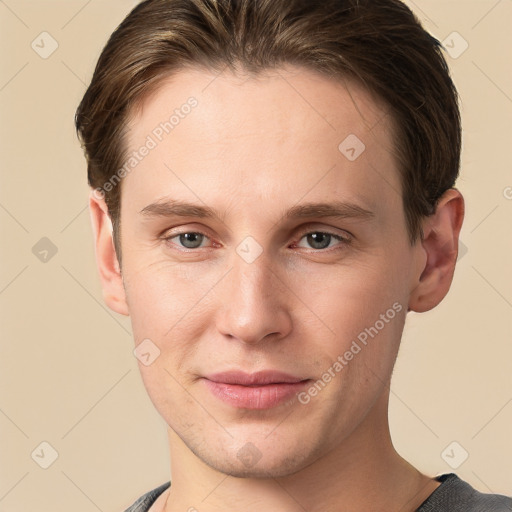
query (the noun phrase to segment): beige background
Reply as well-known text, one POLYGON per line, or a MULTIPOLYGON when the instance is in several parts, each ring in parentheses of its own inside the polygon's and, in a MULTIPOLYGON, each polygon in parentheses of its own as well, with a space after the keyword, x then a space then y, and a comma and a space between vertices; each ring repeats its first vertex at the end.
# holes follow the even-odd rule
MULTIPOLYGON (((2 60, 0 76, 0 227, 1 231, 0 274, 1 344, 0 365, 0 512, 67 512, 122 511, 142 493, 170 479, 165 426, 145 394, 134 356, 129 320, 109 311, 103 304, 94 261, 93 241, 89 224, 85 162, 74 133, 73 116, 106 38, 135 4, 135 0, 0 0, 0 37, 2 60), (51 240, 58 252, 43 263, 32 249, 44 236, 51 240), (45 52, 52 47, 45 30, 58 42, 58 49, 45 60, 30 45, 45 36, 45 52), (50 461, 51 449, 39 446, 44 440, 58 452, 58 459, 46 470, 38 465, 50 461)), ((462 98, 464 145, 461 176, 457 185, 466 198, 467 213, 462 233, 461 255, 451 291, 440 307, 424 315, 410 314, 393 380, 390 417, 393 439, 399 452, 425 473, 432 475, 454 471, 482 491, 512 494, 512 379, 511 374, 512 348, 512 177, 509 154, 512 131, 512 77, 509 63, 512 44, 512 0, 506 0, 408 1, 425 25, 441 41, 456 30, 470 46, 458 58, 447 56, 462 98), (470 456, 455 470, 448 464, 461 461, 465 450, 470 456)), ((454 56, 464 48, 462 40, 453 35, 447 38, 454 56)))

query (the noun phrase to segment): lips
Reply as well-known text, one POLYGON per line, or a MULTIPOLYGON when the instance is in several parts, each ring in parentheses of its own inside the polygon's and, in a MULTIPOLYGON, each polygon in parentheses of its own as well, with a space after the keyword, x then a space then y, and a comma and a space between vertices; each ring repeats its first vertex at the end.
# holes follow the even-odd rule
POLYGON ((203 378, 205 385, 215 397, 232 406, 247 409, 268 409, 290 401, 309 383, 310 379, 306 379, 278 371, 267 370, 249 374, 238 371, 223 372, 209 375, 203 378))
POLYGON ((277 371, 267 370, 249 374, 239 371, 232 371, 213 374, 205 377, 209 380, 213 382, 246 386, 258 386, 271 384, 292 383, 300 382, 307 379, 293 376, 289 374, 277 371))

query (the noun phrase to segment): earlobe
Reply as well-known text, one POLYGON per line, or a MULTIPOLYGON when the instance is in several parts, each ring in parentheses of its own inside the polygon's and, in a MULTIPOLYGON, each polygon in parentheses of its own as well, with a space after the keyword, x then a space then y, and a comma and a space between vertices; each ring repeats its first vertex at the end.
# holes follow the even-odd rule
POLYGON ((103 292, 103 297, 106 304, 109 308, 118 313, 129 316, 129 312, 125 293, 121 271, 114 247, 112 224, 105 201, 95 190, 90 193, 89 204, 90 214, 95 243, 95 248, 96 260, 103 292))
POLYGON ((464 200, 462 194, 454 187, 445 192, 439 201, 435 213, 424 221, 424 236, 418 247, 418 251, 422 252, 423 265, 415 279, 415 285, 410 295, 409 306, 409 311, 424 312, 430 310, 439 304, 448 292, 453 278, 458 252, 458 246, 459 236, 464 216, 464 200))

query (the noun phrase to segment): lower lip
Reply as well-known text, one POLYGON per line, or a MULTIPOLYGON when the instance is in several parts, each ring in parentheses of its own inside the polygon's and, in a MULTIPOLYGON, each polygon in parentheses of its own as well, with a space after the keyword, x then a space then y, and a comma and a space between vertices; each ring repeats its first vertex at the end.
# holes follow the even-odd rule
POLYGON ((256 410, 269 409, 277 406, 291 399, 306 386, 309 381, 303 381, 295 383, 280 383, 257 386, 247 386, 215 382, 207 379, 204 379, 206 385, 212 393, 214 395, 223 401, 235 407, 256 410))

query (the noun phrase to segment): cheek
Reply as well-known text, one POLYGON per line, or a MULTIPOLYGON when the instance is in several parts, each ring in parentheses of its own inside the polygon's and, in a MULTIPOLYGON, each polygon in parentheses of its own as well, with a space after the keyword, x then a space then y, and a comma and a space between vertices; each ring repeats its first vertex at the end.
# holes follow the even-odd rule
POLYGON ((361 331, 373 324, 379 319, 379 315, 386 312, 394 303, 403 301, 403 287, 400 281, 394 278, 390 268, 386 264, 383 258, 375 258, 364 263, 351 265, 319 271, 313 278, 306 273, 294 281, 293 288, 300 297, 301 301, 309 308, 324 325, 330 334, 340 339, 346 339, 355 336, 361 331))
POLYGON ((139 365, 142 379, 148 395, 155 408, 166 422, 172 428, 182 431, 194 425, 196 428, 200 428, 204 423, 205 419, 201 413, 201 410, 197 411, 198 403, 191 393, 183 391, 187 386, 183 385, 175 369, 167 364, 165 360, 164 353, 149 366, 139 365))
POLYGON ((125 278, 125 286, 135 338, 137 342, 142 338, 153 337, 164 342, 182 339, 175 334, 185 325, 190 326, 196 325, 195 320, 209 302, 208 294, 222 276, 222 272, 216 268, 202 269, 197 267, 195 263, 185 264, 179 264, 163 260, 146 263, 142 266, 134 266, 132 271, 127 263, 125 278))
POLYGON ((315 282, 320 286, 312 286, 312 279, 297 282, 295 286, 297 290, 301 290, 300 298, 321 321, 316 320, 317 329, 312 325, 308 326, 309 338, 315 333, 315 346, 304 349, 321 364, 317 367, 319 378, 328 380, 334 374, 332 392, 344 395, 354 393, 373 395, 388 378, 397 354, 404 324, 407 307, 402 282, 394 269, 396 265, 389 265, 390 258, 376 257, 364 264, 348 265, 315 277, 315 282), (333 367, 335 361, 340 363, 333 367))
POLYGON ((144 385, 154 406, 170 425, 177 425, 187 421, 186 414, 182 418, 179 411, 189 411, 192 404, 190 395, 183 392, 183 386, 188 387, 190 375, 186 374, 186 369, 193 371, 188 362, 193 361, 196 348, 196 340, 200 339, 201 324, 199 318, 204 315, 205 296, 211 284, 203 279, 192 279, 184 269, 168 262, 161 261, 139 266, 130 266, 126 261, 125 285, 136 352, 150 354, 149 361, 143 356, 139 358, 139 368, 144 385))
POLYGON ((215 309, 213 289, 225 272, 213 267, 200 269, 200 263, 178 264, 160 260, 139 266, 126 264, 125 284, 135 345, 143 347, 142 343, 148 343, 158 355, 150 365, 139 364, 143 381, 154 404, 164 414, 165 404, 180 402, 180 407, 186 407, 187 397, 180 386, 190 386, 198 369, 195 365, 202 359, 198 352, 201 341, 205 338, 205 330, 212 327, 212 313, 215 309))

